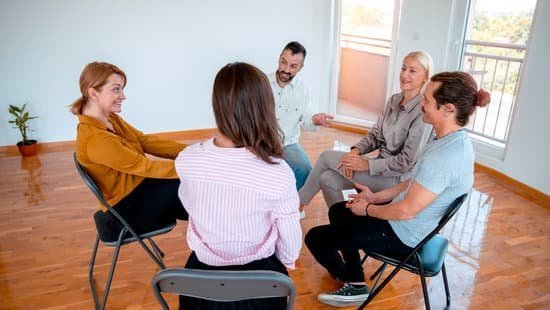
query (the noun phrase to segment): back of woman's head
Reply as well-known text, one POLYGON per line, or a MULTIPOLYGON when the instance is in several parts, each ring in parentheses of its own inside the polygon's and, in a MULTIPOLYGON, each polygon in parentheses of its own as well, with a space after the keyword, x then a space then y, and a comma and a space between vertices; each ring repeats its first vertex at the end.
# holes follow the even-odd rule
POLYGON ((236 62, 226 65, 218 72, 215 78, 212 97, 213 108, 218 129, 222 134, 230 139, 238 147, 245 147, 255 154, 267 163, 274 163, 271 157, 283 158, 281 132, 275 114, 275 107, 273 94, 267 76, 257 68, 249 64, 236 62))
POLYGON ((124 82, 123 88, 126 85, 127 79, 123 70, 112 64, 104 62, 93 62, 86 65, 80 76, 79 83, 81 93, 81 97, 71 104, 70 109, 72 113, 76 115, 81 114, 84 106, 88 100, 88 89, 93 88, 99 91, 102 86, 106 84, 108 78, 113 74, 118 74, 123 78, 124 82))
POLYGON ((482 89, 478 90, 476 81, 474 79, 470 74, 464 72, 456 71, 454 72, 441 72, 431 77, 431 81, 441 83, 441 85, 435 90, 433 95, 439 107, 445 104, 450 103, 454 105, 456 109, 456 120, 458 125, 465 126, 468 122, 471 115, 475 110, 475 106, 484 107, 490 102, 490 94, 486 91, 482 89))
POLYGON ((427 72, 426 81, 430 78, 433 73, 433 68, 434 66, 432 57, 426 52, 421 50, 417 51, 415 51, 411 52, 404 57, 405 58, 411 57, 417 60, 427 72))

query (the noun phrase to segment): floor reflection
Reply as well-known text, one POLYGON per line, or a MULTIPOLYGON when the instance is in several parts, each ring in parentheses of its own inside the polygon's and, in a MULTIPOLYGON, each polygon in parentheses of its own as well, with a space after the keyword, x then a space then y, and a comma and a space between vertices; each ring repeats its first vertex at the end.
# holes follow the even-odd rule
POLYGON ((37 206, 44 199, 40 184, 41 180, 42 170, 42 165, 39 157, 35 155, 36 156, 25 156, 21 158, 21 169, 26 170, 28 174, 25 178, 25 183, 28 185, 24 192, 24 196, 27 198, 27 202, 29 206, 37 206))
MULTIPOLYGON (((449 241, 449 247, 446 259, 446 265, 451 294, 453 298, 452 304, 454 309, 468 309, 469 297, 473 295, 474 284, 476 278, 476 274, 480 267, 479 260, 486 232, 489 216, 493 202, 493 197, 472 188, 464 204, 457 213, 447 224, 441 232, 449 241)), ((430 281, 428 287, 430 292, 430 296, 434 296, 434 302, 438 305, 445 305, 444 298, 445 294, 442 282, 441 275, 439 275, 430 281)))

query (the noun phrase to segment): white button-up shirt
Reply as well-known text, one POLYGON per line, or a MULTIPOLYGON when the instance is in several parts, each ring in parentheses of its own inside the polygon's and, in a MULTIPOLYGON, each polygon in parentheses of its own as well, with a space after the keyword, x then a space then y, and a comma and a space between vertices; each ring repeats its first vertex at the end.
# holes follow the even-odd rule
POLYGON ((295 77, 291 82, 284 87, 280 87, 276 79, 276 73, 273 73, 268 76, 274 96, 276 115, 280 126, 284 134, 284 146, 300 142, 299 141, 301 127, 307 130, 314 130, 315 126, 312 121, 312 107, 310 91, 303 82, 295 77))

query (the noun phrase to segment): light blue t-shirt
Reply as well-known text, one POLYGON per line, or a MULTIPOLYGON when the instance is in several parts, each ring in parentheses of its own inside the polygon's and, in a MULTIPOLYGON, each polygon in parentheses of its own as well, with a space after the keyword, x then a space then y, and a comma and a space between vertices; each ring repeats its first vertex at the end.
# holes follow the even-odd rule
POLYGON ((403 243, 410 247, 414 247, 437 226, 440 219, 450 205, 456 198, 470 190, 473 184, 474 156, 473 147, 465 130, 459 130, 441 138, 432 140, 428 143, 413 170, 408 188, 395 198, 394 203, 403 200, 413 183, 416 182, 437 195, 436 199, 427 207, 410 220, 396 221, 390 220, 389 222, 394 231, 403 243))

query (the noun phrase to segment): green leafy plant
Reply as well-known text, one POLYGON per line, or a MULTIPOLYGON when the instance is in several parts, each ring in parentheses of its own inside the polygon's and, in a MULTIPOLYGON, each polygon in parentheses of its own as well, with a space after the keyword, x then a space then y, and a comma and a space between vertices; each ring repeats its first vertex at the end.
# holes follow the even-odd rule
POLYGON ((14 116, 14 119, 8 121, 10 122, 8 123, 15 124, 14 128, 18 128, 20 132, 22 137, 22 141, 20 141, 22 145, 26 145, 31 144, 36 142, 36 140, 29 140, 27 134, 30 130, 28 125, 28 121, 36 118, 39 116, 29 116, 29 112, 25 110, 27 105, 25 102, 21 107, 10 105, 9 106, 8 112, 14 116))

